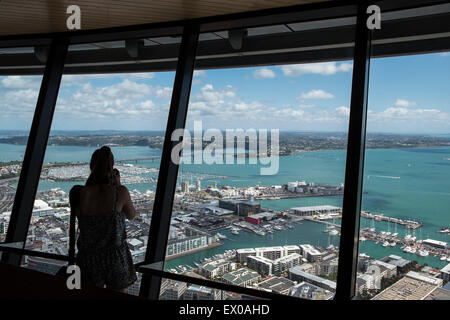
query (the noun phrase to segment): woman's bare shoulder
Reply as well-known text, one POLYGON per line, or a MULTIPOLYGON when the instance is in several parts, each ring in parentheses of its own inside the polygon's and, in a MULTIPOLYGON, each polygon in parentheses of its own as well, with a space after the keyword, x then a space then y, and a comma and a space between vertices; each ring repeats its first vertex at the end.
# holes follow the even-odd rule
POLYGON ((127 187, 123 185, 119 185, 121 186, 118 186, 118 191, 120 195, 125 195, 129 194, 129 191, 127 187))

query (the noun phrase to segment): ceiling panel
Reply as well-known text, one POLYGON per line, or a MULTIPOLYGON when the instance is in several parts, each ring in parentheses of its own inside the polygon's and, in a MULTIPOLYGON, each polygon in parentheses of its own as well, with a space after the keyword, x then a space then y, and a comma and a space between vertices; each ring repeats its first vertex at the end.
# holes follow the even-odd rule
POLYGON ((0 0, 0 35, 32 34, 68 31, 66 24, 66 19, 70 15, 66 13, 67 6, 75 4, 81 8, 81 29, 83 30, 172 21, 221 15, 294 5, 328 1, 329 0, 232 0, 226 1, 218 0, 93 0, 46 0, 0 0))

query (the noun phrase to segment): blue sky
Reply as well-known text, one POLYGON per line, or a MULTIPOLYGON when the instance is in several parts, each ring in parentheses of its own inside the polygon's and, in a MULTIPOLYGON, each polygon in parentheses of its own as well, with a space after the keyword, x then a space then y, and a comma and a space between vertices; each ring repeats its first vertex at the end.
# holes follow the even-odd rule
MULTIPOLYGON (((193 120, 202 120, 203 128, 234 129, 261 128, 287 130, 320 131, 347 131, 352 79, 352 61, 264 67, 196 71, 193 81, 187 124, 188 128, 193 129, 193 120)), ((92 130, 107 129, 130 130, 161 130, 165 128, 175 72, 138 74, 63 76, 52 129, 59 130, 92 130)), ((399 57, 371 59, 368 126, 368 132, 411 133, 450 133, 450 91, 448 87, 450 68, 450 54, 429 54, 399 57)), ((41 77, 0 77, 0 129, 16 129, 29 130, 38 93, 41 77)))

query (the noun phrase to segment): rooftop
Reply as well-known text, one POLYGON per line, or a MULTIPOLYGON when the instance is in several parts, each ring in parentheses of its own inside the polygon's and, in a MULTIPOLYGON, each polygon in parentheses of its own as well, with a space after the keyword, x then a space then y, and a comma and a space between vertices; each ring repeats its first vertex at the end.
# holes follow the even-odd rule
POLYGON ((306 272, 300 269, 298 265, 294 267, 289 269, 289 273, 292 274, 298 275, 306 279, 308 279, 313 281, 317 283, 321 283, 331 288, 335 289, 336 287, 336 282, 326 279, 320 277, 306 272))
POLYGON ((374 300, 422 300, 430 294, 437 286, 431 284, 420 280, 405 276, 395 283, 371 299, 374 300))
POLYGON ((281 293, 285 291, 294 286, 294 282, 288 279, 280 277, 273 277, 258 284, 259 287, 277 292, 277 293, 281 293))

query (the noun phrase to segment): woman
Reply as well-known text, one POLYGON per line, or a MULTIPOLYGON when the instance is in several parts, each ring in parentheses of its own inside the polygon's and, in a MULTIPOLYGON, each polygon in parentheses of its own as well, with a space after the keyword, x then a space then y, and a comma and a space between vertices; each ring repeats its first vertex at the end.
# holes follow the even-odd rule
POLYGON ((70 192, 70 202, 73 210, 76 214, 80 231, 77 244, 78 250, 76 262, 81 271, 82 282, 97 286, 104 287, 124 292, 127 287, 136 281, 136 273, 129 248, 126 241, 125 218, 132 220, 135 216, 135 209, 133 205, 127 188, 121 185, 119 170, 113 169, 114 157, 109 147, 104 146, 93 153, 90 164, 91 173, 85 186, 74 186, 70 192))

